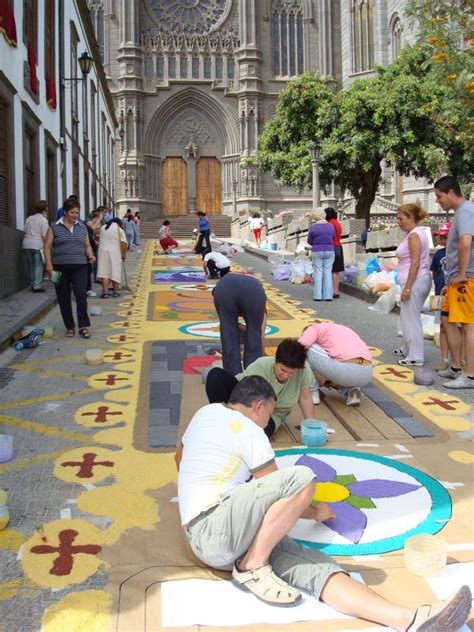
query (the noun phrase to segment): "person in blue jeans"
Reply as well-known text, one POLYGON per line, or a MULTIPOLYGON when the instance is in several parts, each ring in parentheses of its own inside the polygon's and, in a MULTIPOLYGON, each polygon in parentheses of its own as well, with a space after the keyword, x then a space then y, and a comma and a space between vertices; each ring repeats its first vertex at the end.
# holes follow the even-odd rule
POLYGON ((310 227, 307 240, 312 247, 313 277, 313 300, 318 301, 324 300, 329 302, 333 297, 332 269, 335 258, 335 251, 333 243, 336 234, 333 226, 325 218, 325 212, 321 209, 317 209, 313 214, 313 220, 316 222, 310 227))
POLYGON ((195 252, 198 254, 205 254, 211 252, 212 250, 210 239, 210 235, 211 229, 205 212, 200 211, 196 214, 199 218, 199 237, 197 243, 195 247, 195 252), (206 244, 203 248, 203 243, 205 241, 206 244))

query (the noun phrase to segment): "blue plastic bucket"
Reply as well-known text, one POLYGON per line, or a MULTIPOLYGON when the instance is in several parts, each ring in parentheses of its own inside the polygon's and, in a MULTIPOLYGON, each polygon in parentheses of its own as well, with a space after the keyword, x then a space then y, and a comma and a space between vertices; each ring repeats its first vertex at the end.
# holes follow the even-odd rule
POLYGON ((309 447, 319 447, 325 445, 327 441, 327 424, 323 421, 315 419, 307 419, 302 421, 301 426, 301 440, 303 444, 309 447))
POLYGON ((275 242, 271 242, 270 244, 270 248, 273 252, 274 251, 278 250, 278 244, 275 242))

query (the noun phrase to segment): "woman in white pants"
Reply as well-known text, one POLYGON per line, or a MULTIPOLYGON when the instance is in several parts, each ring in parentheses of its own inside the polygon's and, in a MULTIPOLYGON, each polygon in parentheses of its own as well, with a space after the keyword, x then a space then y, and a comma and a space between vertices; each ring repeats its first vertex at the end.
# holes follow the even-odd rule
POLYGON ((397 249, 396 254, 399 261, 398 270, 398 275, 401 291, 400 318, 403 340, 401 349, 396 349, 393 353, 398 356, 405 356, 397 362, 403 366, 420 366, 424 364, 424 349, 423 330, 421 320, 422 307, 428 296, 431 288, 431 279, 429 267, 429 245, 427 236, 423 229, 418 225, 428 214, 419 204, 409 203, 400 206, 397 212, 397 220, 400 228, 407 234, 397 249))

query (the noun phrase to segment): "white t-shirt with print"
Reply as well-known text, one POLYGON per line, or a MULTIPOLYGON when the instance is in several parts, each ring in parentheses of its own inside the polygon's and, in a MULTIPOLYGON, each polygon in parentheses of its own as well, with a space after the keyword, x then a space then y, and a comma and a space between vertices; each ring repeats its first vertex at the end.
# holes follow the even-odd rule
POLYGON ((199 409, 192 419, 183 437, 183 454, 179 469, 178 484, 179 509, 183 526, 203 512, 219 503, 222 499, 230 495, 236 487, 248 481, 252 474, 269 464, 275 457, 274 452, 266 435, 261 427, 238 411, 233 410, 221 404, 211 404, 199 409))
POLYGON ((218 269, 223 269, 231 266, 231 264, 228 258, 222 254, 217 252, 211 252, 206 254, 204 258, 204 262, 208 262, 209 260, 213 260, 215 264, 218 269))

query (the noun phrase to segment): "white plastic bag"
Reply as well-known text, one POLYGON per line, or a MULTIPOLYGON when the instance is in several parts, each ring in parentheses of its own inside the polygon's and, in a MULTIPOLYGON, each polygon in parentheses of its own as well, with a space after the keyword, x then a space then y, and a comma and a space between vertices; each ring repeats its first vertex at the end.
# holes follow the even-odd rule
POLYGON ((305 269, 304 258, 297 257, 291 265, 291 275, 290 279, 291 283, 298 284, 302 284, 304 280, 305 274, 305 269))
POLYGON ((374 305, 369 306, 369 309, 382 314, 387 314, 391 312, 396 304, 399 296, 399 287, 394 285, 387 291, 381 294, 379 298, 374 305))

